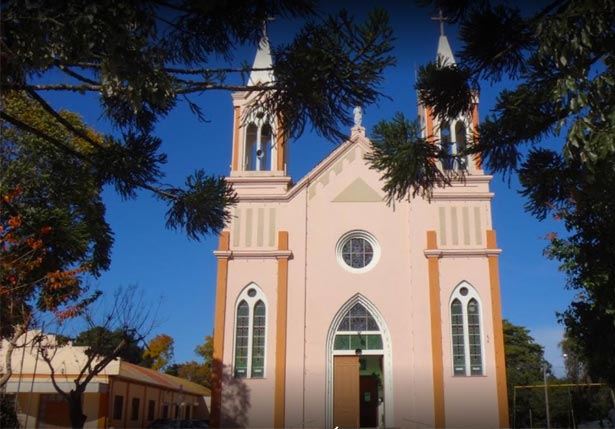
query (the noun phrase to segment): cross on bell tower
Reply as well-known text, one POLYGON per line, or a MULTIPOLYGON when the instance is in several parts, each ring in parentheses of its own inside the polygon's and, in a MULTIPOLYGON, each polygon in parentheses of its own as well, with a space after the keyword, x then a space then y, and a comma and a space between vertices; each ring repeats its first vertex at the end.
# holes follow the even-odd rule
POLYGON ((450 22, 449 18, 444 16, 442 9, 439 9, 438 16, 430 18, 434 21, 439 21, 440 31, 437 53, 437 58, 449 65, 455 64, 455 60, 448 39, 445 34, 444 29, 444 22, 450 22))
POLYGON ((439 21, 440 25, 440 36, 444 36, 445 35, 444 30, 444 22, 448 22, 449 18, 444 16, 441 8, 440 7, 438 16, 434 17, 431 17, 431 20, 435 21, 439 21))

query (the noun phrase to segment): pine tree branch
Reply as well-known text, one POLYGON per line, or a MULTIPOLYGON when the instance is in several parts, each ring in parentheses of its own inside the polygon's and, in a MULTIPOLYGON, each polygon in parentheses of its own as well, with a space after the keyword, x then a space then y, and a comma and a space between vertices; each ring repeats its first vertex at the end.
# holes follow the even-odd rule
POLYGON ((56 62, 56 66, 65 73, 72 77, 80 81, 90 85, 100 85, 100 82, 95 81, 88 78, 74 71, 69 69, 68 66, 60 64, 59 62, 56 62))
POLYGON ((170 9, 188 14, 194 12, 191 10, 186 8, 180 7, 178 5, 161 0, 154 0, 153 2, 161 6, 166 7, 170 9))
POLYGON ((77 129, 69 122, 64 118, 41 97, 33 90, 27 90, 26 92, 36 101, 37 101, 42 108, 53 117, 70 132, 89 143, 93 147, 97 148, 101 148, 101 145, 97 142, 90 138, 87 134, 82 131, 77 129))
POLYGON ((229 85, 205 83, 196 81, 187 81, 187 87, 177 90, 175 94, 182 94, 206 91, 209 90, 243 91, 256 91, 260 92, 265 91, 272 91, 277 89, 275 85, 265 85, 261 84, 257 85, 229 85))
POLYGON ((206 68, 188 69, 184 69, 169 67, 164 67, 163 70, 170 73, 183 74, 205 74, 228 73, 245 73, 255 71, 274 71, 273 67, 250 67, 228 68, 206 68))
POLYGON ((178 196, 172 193, 170 193, 161 189, 144 183, 140 183, 139 186, 156 194, 162 197, 163 197, 174 200, 178 200, 179 198, 178 196))
POLYGON ((62 84, 11 84, 3 83, 1 89, 4 90, 17 90, 15 91, 24 90, 47 91, 61 91, 84 92, 86 91, 91 92, 100 92, 103 86, 99 84, 95 85, 85 84, 80 85, 62 84))
POLYGON ((0 118, 4 119, 17 127, 47 141, 70 155, 74 156, 83 161, 90 162, 87 157, 62 142, 35 128, 6 113, 6 112, 0 110, 0 118))

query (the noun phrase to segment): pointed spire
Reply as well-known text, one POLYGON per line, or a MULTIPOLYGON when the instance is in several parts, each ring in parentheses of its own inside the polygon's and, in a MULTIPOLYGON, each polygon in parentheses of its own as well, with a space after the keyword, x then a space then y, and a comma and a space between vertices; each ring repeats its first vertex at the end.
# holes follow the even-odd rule
POLYGON ((431 19, 435 21, 439 21, 440 25, 440 34, 438 44, 437 54, 436 58, 439 58, 444 61, 448 64, 455 64, 456 62, 449 43, 444 31, 444 22, 448 22, 448 18, 444 16, 442 11, 440 8, 438 17, 432 17, 431 19))
POLYGON ((273 82, 275 78, 272 70, 258 70, 261 69, 272 68, 273 64, 267 31, 267 21, 264 21, 263 26, 263 32, 253 64, 253 69, 257 69, 251 71, 248 82, 248 85, 254 85, 258 83, 264 83, 273 82))

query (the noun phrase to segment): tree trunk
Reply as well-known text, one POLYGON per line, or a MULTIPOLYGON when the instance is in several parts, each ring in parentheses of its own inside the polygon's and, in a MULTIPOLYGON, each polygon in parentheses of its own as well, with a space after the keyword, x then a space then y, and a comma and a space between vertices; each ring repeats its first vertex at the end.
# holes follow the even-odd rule
POLYGON ((12 368, 12 357, 16 342, 18 341, 20 337, 24 334, 26 330, 24 325, 17 325, 11 338, 8 339, 7 343, 7 347, 5 351, 5 369, 4 373, 0 378, 0 390, 4 392, 6 385, 13 373, 12 368))
POLYGON ((69 409, 70 415, 71 424, 72 428, 78 429, 82 429, 86 421, 87 417, 83 412, 82 396, 82 392, 80 391, 71 390, 68 396, 69 409))

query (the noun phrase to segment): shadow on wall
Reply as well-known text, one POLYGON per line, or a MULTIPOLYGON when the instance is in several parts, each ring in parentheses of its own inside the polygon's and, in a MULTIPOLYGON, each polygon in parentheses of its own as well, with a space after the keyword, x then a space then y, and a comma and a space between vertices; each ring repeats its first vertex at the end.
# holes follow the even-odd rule
POLYGON ((228 428, 242 428, 247 427, 248 421, 247 416, 247 412, 250 406, 250 390, 242 378, 235 378, 232 373, 230 367, 225 365, 222 372, 222 383, 224 387, 221 400, 222 422, 221 427, 228 428))

